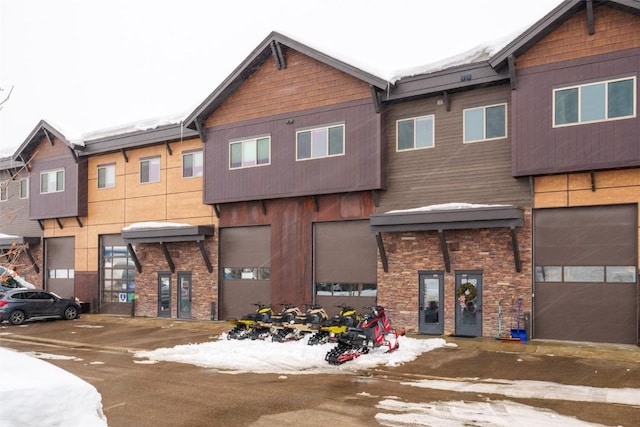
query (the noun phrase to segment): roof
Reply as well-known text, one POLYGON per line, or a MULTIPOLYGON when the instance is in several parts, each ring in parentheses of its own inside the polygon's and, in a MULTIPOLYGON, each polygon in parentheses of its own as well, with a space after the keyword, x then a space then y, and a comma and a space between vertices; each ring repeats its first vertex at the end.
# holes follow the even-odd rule
POLYGON ((75 134, 68 130, 63 130, 60 125, 52 125, 49 120, 45 120, 43 119, 37 124, 27 138, 13 154, 13 159, 19 159, 25 162, 33 155, 36 148, 42 138, 49 138, 54 137, 61 141, 68 146, 70 150, 82 149, 83 145, 82 142, 78 141, 75 134))
POLYGON ((191 129, 197 129, 197 121, 203 121, 208 117, 245 81, 271 56, 275 56, 278 67, 286 68, 286 57, 283 52, 285 48, 290 48, 332 67, 338 69, 379 89, 386 89, 389 84, 387 80, 335 58, 277 32, 271 32, 251 53, 191 114, 185 118, 185 126, 191 129))

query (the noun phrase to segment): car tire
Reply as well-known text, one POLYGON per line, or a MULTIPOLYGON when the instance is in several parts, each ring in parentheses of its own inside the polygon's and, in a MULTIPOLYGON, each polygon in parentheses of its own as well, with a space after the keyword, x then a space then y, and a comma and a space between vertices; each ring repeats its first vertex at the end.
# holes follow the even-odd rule
POLYGON ((73 320, 77 318, 78 316, 78 311, 77 307, 73 306, 69 306, 64 310, 63 314, 63 318, 66 320, 73 320))
POLYGON ((25 313, 21 310, 15 310, 10 313, 9 318, 9 322, 13 325, 20 325, 24 323, 26 319, 26 317, 25 313))

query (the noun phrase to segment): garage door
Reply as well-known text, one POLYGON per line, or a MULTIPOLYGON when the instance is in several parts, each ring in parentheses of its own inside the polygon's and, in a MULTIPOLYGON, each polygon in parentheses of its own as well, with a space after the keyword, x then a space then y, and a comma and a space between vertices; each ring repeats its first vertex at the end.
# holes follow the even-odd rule
POLYGON ((220 254, 221 274, 219 294, 219 319, 237 318, 256 310, 255 303, 271 304, 271 298, 271 231, 269 226, 256 226, 254 227, 237 227, 220 229, 220 254))
POLYGON ((49 238, 45 239, 45 255, 46 277, 45 276, 46 289, 57 294, 62 297, 67 298, 75 297, 75 289, 74 285, 75 281, 75 250, 73 237, 61 237, 59 238, 49 238))
POLYGON ((366 306, 370 306, 376 304, 377 288, 377 248, 375 238, 371 232, 368 221, 348 221, 315 223, 313 228, 314 238, 314 278, 315 302, 323 306, 329 315, 333 315, 339 310, 335 305, 346 304, 359 310, 366 306))
POLYGON ((637 275, 638 233, 636 205, 616 205, 612 206, 582 207, 537 210, 534 214, 534 258, 535 262, 534 307, 534 337, 539 338, 580 341, 622 343, 636 344, 638 340, 638 296, 637 275))

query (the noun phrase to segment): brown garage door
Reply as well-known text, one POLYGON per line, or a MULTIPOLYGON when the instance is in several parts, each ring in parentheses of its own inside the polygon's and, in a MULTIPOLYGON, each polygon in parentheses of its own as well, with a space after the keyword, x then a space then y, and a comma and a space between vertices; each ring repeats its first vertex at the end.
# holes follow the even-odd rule
POLYGON ((636 205, 615 205, 610 206, 580 207, 536 210, 534 214, 534 257, 535 261, 534 310, 534 337, 540 338, 579 341, 625 343, 635 344, 638 340, 638 295, 637 276, 638 230, 636 205))
POLYGON ((376 303, 377 289, 377 248, 374 235, 370 231, 368 221, 348 221, 315 223, 313 227, 314 239, 314 264, 315 302, 323 306, 330 316, 339 310, 335 305, 346 304, 359 310, 365 306, 370 306, 376 303))
POLYGON ((62 297, 67 298, 75 297, 75 250, 73 237, 60 237, 58 238, 49 238, 45 239, 45 260, 46 272, 45 277, 46 289, 57 294, 62 297))
POLYGON ((266 304, 271 304, 271 231, 269 226, 257 226, 253 227, 237 227, 220 229, 220 255, 221 273, 219 295, 219 319, 238 318, 257 309, 253 304, 260 302, 266 304))

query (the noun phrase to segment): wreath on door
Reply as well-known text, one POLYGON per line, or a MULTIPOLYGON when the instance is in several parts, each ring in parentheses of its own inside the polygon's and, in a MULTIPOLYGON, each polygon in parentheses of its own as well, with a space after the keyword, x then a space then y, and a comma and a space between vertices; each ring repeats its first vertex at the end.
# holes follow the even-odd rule
POLYGON ((457 291, 457 296, 459 301, 466 303, 471 302, 475 300, 477 296, 477 288, 471 283, 467 282, 461 284, 457 291))

